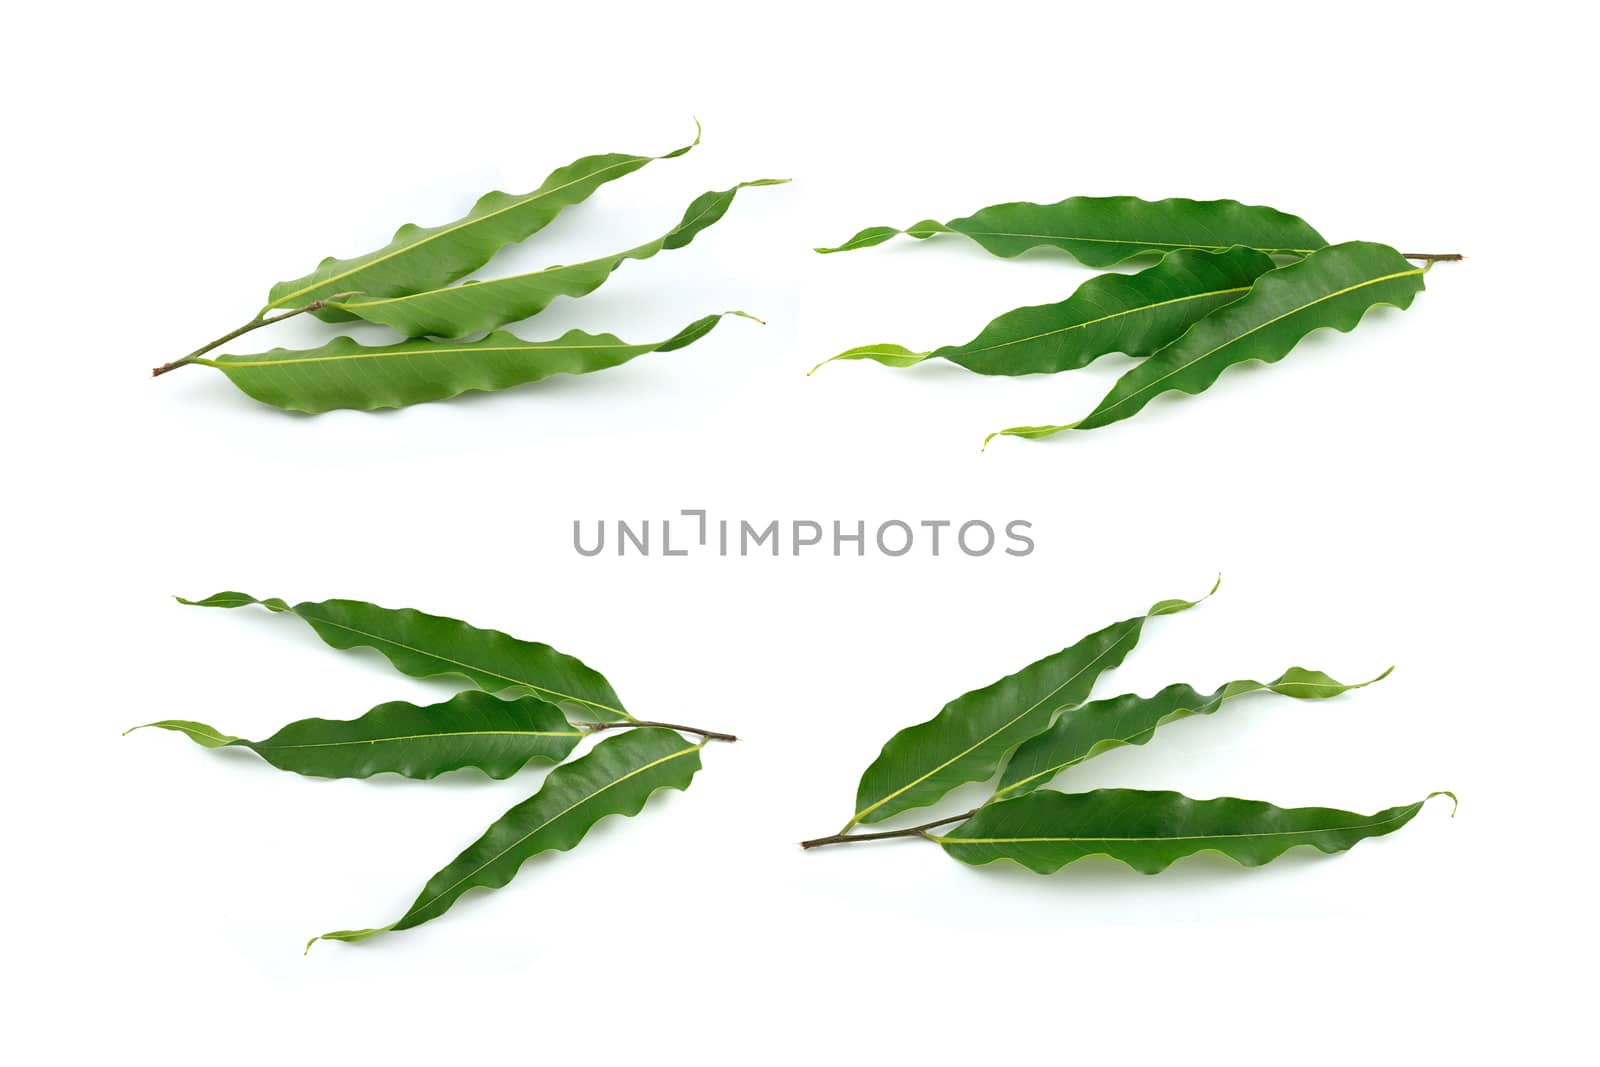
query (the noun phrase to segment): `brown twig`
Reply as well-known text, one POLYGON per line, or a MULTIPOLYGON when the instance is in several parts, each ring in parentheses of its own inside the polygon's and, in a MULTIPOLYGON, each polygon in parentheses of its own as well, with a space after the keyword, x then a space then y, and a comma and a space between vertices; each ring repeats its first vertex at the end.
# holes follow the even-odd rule
POLYGON ((926 835, 926 831, 952 823, 963 821, 973 816, 978 809, 972 811, 899 830, 854 834, 842 833, 800 842, 801 848, 806 849, 835 844, 926 835))
POLYGON ((183 366, 194 362, 207 353, 236 338, 260 328, 298 315, 323 309, 329 302, 360 294, 354 291, 335 294, 327 298, 314 301, 304 306, 271 316, 263 317, 259 315, 244 325, 212 341, 183 357, 153 369, 152 376, 159 376, 183 366))
POLYGON ((643 727, 654 727, 674 730, 696 734, 706 740, 715 740, 734 742, 738 740, 737 736, 727 733, 708 730, 697 727, 656 721, 636 720, 573 723, 590 733, 597 733, 609 729, 643 727))
POLYGON ((1424 260, 1429 262, 1450 261, 1459 261, 1465 258, 1463 254, 1457 253, 1434 254, 1428 253, 1402 253, 1402 258, 1417 260, 1424 260))

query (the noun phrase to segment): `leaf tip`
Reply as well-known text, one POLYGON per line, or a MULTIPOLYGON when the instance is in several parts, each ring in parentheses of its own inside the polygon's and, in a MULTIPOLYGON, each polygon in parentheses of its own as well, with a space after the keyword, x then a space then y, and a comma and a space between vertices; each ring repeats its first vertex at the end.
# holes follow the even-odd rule
POLYGON ((1456 794, 1451 791, 1445 790, 1431 792, 1424 800, 1424 804, 1435 797, 1442 795, 1448 797, 1452 803, 1452 810, 1449 817, 1454 818, 1458 810, 1459 802, 1456 794))
POLYGON ((723 313, 725 315, 732 315, 745 318, 764 326, 767 325, 767 321, 747 312, 740 310, 731 310, 723 313))

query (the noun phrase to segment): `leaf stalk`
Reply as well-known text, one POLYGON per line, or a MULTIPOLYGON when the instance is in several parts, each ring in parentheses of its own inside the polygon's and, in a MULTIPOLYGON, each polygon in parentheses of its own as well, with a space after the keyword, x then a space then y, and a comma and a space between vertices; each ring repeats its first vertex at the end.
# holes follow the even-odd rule
POLYGON ((656 721, 632 719, 625 721, 578 722, 571 724, 590 733, 598 733, 609 729, 647 727, 661 728, 695 734, 706 740, 716 740, 728 742, 736 742, 738 737, 729 733, 714 731, 692 726, 656 721))
POLYGON ((198 361, 207 353, 237 338, 262 327, 309 312, 315 312, 327 306, 328 302, 359 294, 354 292, 336 294, 324 300, 317 300, 298 308, 270 316, 258 315, 242 326, 204 345, 185 356, 152 369, 152 377, 160 376, 178 368, 198 361))
POLYGON ((927 831, 949 824, 964 821, 976 814, 979 809, 975 808, 965 813, 936 820, 905 829, 852 834, 848 833, 840 833, 800 842, 800 847, 807 849, 829 845, 916 836, 927 837, 927 831))

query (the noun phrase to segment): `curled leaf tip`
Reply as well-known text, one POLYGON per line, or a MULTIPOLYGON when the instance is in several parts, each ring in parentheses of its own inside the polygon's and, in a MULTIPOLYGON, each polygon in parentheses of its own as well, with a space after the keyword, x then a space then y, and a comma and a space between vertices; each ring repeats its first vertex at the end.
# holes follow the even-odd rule
POLYGON ((1452 791, 1444 790, 1431 792, 1424 800, 1424 804, 1435 797, 1443 795, 1449 798, 1452 803, 1452 810, 1449 817, 1455 818, 1459 803, 1457 796, 1452 791))
POLYGON ((322 935, 318 935, 313 937, 306 942, 303 952, 303 956, 309 955, 312 946, 322 939, 322 935))
POLYGON ((739 310, 731 310, 723 313, 726 315, 732 315, 742 317, 754 321, 763 326, 767 325, 767 321, 747 312, 739 310))
POLYGON ((984 439, 980 451, 986 451, 991 441, 996 437, 1002 435, 1004 431, 996 431, 988 434, 984 439))

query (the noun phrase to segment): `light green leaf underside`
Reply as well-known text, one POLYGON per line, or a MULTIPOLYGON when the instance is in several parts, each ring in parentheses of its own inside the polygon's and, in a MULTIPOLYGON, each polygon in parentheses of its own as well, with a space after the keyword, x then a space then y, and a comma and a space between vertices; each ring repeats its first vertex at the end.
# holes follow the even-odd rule
POLYGON ((158 721, 147 726, 184 733, 206 748, 237 746, 251 749, 276 768, 304 775, 329 778, 366 778, 383 772, 424 780, 461 768, 477 768, 495 780, 507 778, 532 761, 557 763, 566 758, 584 735, 552 704, 530 695, 506 700, 475 689, 438 704, 423 707, 400 701, 381 704, 355 720, 306 719, 290 723, 262 742, 227 736, 204 724, 178 720, 158 721))
MULTIPOLYGON (((551 173, 538 189, 526 194, 487 193, 463 218, 435 227, 402 226, 387 246, 351 259, 325 259, 309 274, 273 285, 263 313, 282 308, 297 307, 342 293, 359 292, 370 298, 398 296, 441 288, 484 266, 503 247, 523 241, 553 220, 564 209, 582 201, 601 186, 637 170, 654 160, 680 157, 699 143, 699 125, 696 121, 696 138, 691 144, 659 156, 608 154, 584 157, 551 173)), ((328 322, 351 321, 355 316, 330 306, 314 313, 328 322)))
POLYGON ((493 391, 536 382, 558 374, 582 374, 612 368, 648 353, 673 351, 688 346, 708 334, 725 314, 754 319, 742 311, 704 316, 664 341, 632 345, 611 334, 591 334, 575 329, 551 341, 528 341, 502 330, 472 342, 415 339, 388 346, 366 347, 347 337, 337 338, 318 349, 297 351, 278 349, 256 355, 226 355, 201 362, 223 371, 234 385, 256 400, 288 410, 314 414, 337 409, 376 410, 446 399, 471 391, 493 391))
POLYGON ((1048 727, 1059 710, 1084 701, 1101 674, 1119 665, 1137 643, 1148 618, 1184 611, 1201 601, 1167 600, 1155 605, 1145 614, 1117 622, 986 687, 968 693, 950 702, 932 719, 901 731, 892 737, 860 779, 855 812, 845 829, 864 823, 876 823, 904 811, 931 804, 959 785, 992 777, 1009 750, 1048 727))
POLYGON ((867 227, 839 247, 815 249, 824 254, 878 245, 902 233, 922 240, 942 232, 965 235, 994 255, 1010 258, 1039 245, 1060 248, 1090 267, 1109 267, 1137 256, 1192 248, 1220 251, 1240 244, 1270 254, 1303 255, 1327 245, 1325 240, 1302 219, 1271 208, 1245 205, 1235 200, 1198 201, 1184 198, 1147 201, 1132 197, 1077 197, 1046 205, 1018 202, 996 205, 944 224, 930 219, 904 230, 887 227, 867 227))
POLYGON ((896 345, 876 345, 848 350, 833 360, 871 359, 892 367, 906 367, 927 359, 945 359, 978 373, 996 375, 1052 373, 1081 368, 1103 355, 1117 351, 1139 359, 1158 351, 1212 311, 1243 296, 1259 276, 1275 267, 1270 255, 1239 246, 1219 253, 1185 249, 1165 256, 1153 266, 1134 274, 1107 273, 1087 280, 1066 300, 1051 304, 1019 308, 995 318, 970 342, 918 354, 896 345))
POLYGON ((1267 684, 1249 679, 1232 681, 1206 696, 1187 684, 1174 684, 1149 697, 1129 694, 1087 703, 1064 711, 1052 726, 1021 744, 1011 756, 991 803, 1041 788, 1061 772, 1107 750, 1125 745, 1144 745, 1162 725, 1193 715, 1211 715, 1227 701, 1251 693, 1267 691, 1299 699, 1327 699, 1386 678, 1392 668, 1370 681, 1345 685, 1321 672, 1294 667, 1267 684))
POLYGON ((431 879, 402 917, 385 927, 330 932, 312 940, 307 946, 319 939, 359 941, 383 932, 411 928, 442 915, 464 893, 475 887, 498 888, 510 883, 524 862, 543 851, 563 851, 576 847, 591 827, 608 815, 637 815, 653 792, 661 788, 686 789, 700 767, 699 746, 666 729, 641 728, 604 740, 585 756, 551 770, 537 794, 509 810, 470 846, 431 879))
POLYGON ((678 225, 660 238, 610 256, 504 278, 474 282, 404 296, 376 299, 364 296, 329 304, 362 319, 387 325, 410 337, 434 336, 452 338, 465 336, 529 318, 544 310, 556 297, 581 297, 598 289, 625 260, 646 260, 661 251, 681 248, 689 244, 696 235, 722 218, 741 188, 783 184, 786 180, 764 179, 742 183, 728 190, 708 192, 693 200, 678 225))
POLYGON ((278 598, 260 599, 238 592, 220 592, 197 602, 178 597, 179 603, 225 609, 258 604, 273 612, 290 613, 308 624, 324 642, 340 650, 367 646, 380 652, 402 673, 414 677, 459 676, 490 693, 524 690, 580 716, 609 720, 631 718, 605 678, 579 660, 541 643, 525 641, 495 630, 480 629, 462 621, 409 609, 391 609, 360 601, 340 599, 291 605, 278 598))
POLYGON ((985 807, 946 834, 929 836, 957 859, 976 866, 1005 858, 1041 874, 1053 873, 1065 865, 1090 855, 1110 856, 1145 874, 1160 873, 1179 858, 1201 852, 1217 852, 1249 867, 1264 865, 1295 846, 1307 845, 1329 854, 1349 849, 1361 840, 1394 832, 1412 819, 1433 796, 1454 794, 1436 791, 1421 801, 1366 815, 1330 808, 1311 807, 1284 809, 1264 802, 1229 798, 1194 800, 1175 792, 1104 789, 1076 795, 1042 790, 985 807))
POLYGON ((1244 297, 1220 308, 1196 324, 1176 340, 1123 375, 1099 405, 1086 417, 1072 424, 1014 427, 989 436, 1047 437, 1066 430, 1088 430, 1129 418, 1160 394, 1175 390, 1195 395, 1209 388, 1229 366, 1253 360, 1271 363, 1281 360, 1309 333, 1325 327, 1348 333, 1372 307, 1387 304, 1405 310, 1424 286, 1425 267, 1415 267, 1390 247, 1366 242, 1351 242, 1319 250, 1298 262, 1262 275, 1244 297))

